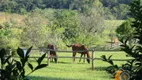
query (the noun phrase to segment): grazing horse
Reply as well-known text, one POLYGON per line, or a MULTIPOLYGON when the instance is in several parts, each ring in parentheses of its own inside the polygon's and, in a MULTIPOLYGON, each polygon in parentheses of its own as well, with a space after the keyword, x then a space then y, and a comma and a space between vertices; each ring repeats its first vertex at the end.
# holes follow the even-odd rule
POLYGON ((53 57, 56 64, 58 60, 57 55, 55 49, 56 49, 55 45, 49 44, 47 46, 47 50, 48 48, 49 50, 50 55, 48 55, 49 60, 51 55, 52 58, 53 56, 52 60, 53 62, 53 57))
MULTIPOLYGON (((72 45, 65 45, 68 47, 72 47, 73 55, 73 62, 75 62, 75 57, 77 52, 80 53, 81 53, 81 57, 84 55, 84 58, 86 54, 87 56, 87 62, 90 63, 90 54, 88 50, 87 46, 79 44, 74 44, 72 45)), ((81 58, 80 59, 81 62, 81 58)))

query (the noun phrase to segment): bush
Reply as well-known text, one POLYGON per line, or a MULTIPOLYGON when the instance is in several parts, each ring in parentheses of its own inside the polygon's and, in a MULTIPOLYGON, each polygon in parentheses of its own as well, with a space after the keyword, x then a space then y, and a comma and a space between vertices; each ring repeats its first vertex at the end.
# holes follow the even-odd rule
MULTIPOLYGON (((128 30, 127 32, 131 34, 128 34, 124 36, 123 35, 125 34, 121 34, 121 37, 120 42, 122 43, 121 48, 123 51, 127 53, 127 55, 133 58, 134 59, 127 62, 127 63, 122 65, 122 69, 124 70, 128 70, 130 73, 129 72, 130 76, 130 80, 142 80, 142 75, 141 77, 142 71, 142 17, 141 19, 142 15, 142 9, 141 0, 134 0, 134 2, 130 5, 131 7, 130 11, 132 12, 130 13, 134 19, 135 20, 131 22, 130 25, 129 25, 125 25, 128 23, 124 23, 123 27, 124 26, 128 28, 128 26, 129 26, 130 31, 128 30)), ((109 59, 103 57, 105 61, 110 62, 110 58, 107 58, 109 59)), ((110 70, 113 69, 112 67, 110 70)), ((112 63, 112 60, 111 61, 112 63)))
POLYGON ((20 80, 20 79, 24 80, 28 80, 27 76, 31 74, 33 72, 39 69, 43 68, 47 66, 47 64, 41 64, 42 61, 46 55, 47 54, 44 54, 40 57, 39 57, 37 61, 36 61, 38 65, 35 67, 28 61, 29 57, 29 54, 32 48, 31 46, 27 51, 25 57, 24 55, 24 51, 20 48, 17 49, 17 53, 20 59, 20 61, 12 59, 12 56, 10 55, 7 56, 6 51, 6 49, 1 49, 0 52, 1 65, 0 74, 1 74, 0 77, 1 80, 20 80), (25 68, 26 64, 31 70, 31 72, 29 74, 25 75, 26 71, 25 68))

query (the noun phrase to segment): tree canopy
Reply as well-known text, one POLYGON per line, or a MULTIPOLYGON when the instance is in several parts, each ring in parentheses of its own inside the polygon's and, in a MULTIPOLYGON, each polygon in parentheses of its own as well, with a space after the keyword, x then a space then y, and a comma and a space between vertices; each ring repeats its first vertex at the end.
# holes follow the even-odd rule
POLYGON ((82 13, 87 13, 91 11, 89 10, 95 6, 93 5, 101 4, 102 4, 102 5, 105 10, 104 9, 104 13, 108 15, 108 11, 110 11, 112 17, 108 16, 106 16, 106 19, 126 19, 128 18, 129 4, 133 1, 131 0, 1 0, 0 3, 0 11, 3 11, 13 13, 26 14, 26 13, 31 11, 37 8, 42 9, 52 8, 55 9, 67 9, 76 10, 82 13), (106 7, 108 9, 105 9, 106 7), (120 11, 121 13, 121 14, 119 13, 120 11), (95 4, 96 3, 98 4, 95 4), (124 9, 126 10, 123 10, 124 9))

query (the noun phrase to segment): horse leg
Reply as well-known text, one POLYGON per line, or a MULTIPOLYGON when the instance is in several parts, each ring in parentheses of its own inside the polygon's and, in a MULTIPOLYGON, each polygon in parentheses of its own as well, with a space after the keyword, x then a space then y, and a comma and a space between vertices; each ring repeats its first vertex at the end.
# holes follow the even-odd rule
POLYGON ((73 61, 75 64, 75 60, 76 52, 73 52, 73 61))
POLYGON ((54 54, 54 59, 55 63, 58 63, 58 59, 56 54, 54 54))
POLYGON ((51 56, 51 62, 53 62, 53 54, 51 52, 50 56, 51 54, 50 58, 51 56))
POLYGON ((80 58, 79 62, 81 62, 81 60, 83 55, 82 52, 80 58))
POLYGON ((48 64, 50 64, 50 62, 51 54, 49 52, 47 58, 48 60, 48 64))
POLYGON ((83 61, 85 64, 85 59, 86 55, 84 54, 83 53, 84 57, 84 61, 83 61))

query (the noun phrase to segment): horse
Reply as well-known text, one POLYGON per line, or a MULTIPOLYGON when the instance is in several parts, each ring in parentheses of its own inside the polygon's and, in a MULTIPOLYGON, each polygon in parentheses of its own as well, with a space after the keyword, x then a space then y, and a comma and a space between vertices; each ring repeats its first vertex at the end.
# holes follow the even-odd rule
POLYGON ((72 47, 73 55, 73 62, 75 62, 75 59, 76 53, 80 53, 81 55, 80 60, 79 60, 80 62, 82 57, 84 54, 84 58, 86 54, 87 56, 87 62, 90 63, 90 54, 88 50, 87 46, 79 44, 73 44, 71 45, 65 45, 68 47, 72 47))
POLYGON ((47 47, 48 50, 49 48, 49 53, 50 55, 48 55, 48 60, 49 60, 51 55, 52 59, 53 62, 53 57, 56 64, 58 61, 57 55, 55 50, 56 48, 56 46, 51 44, 48 44, 47 47))

